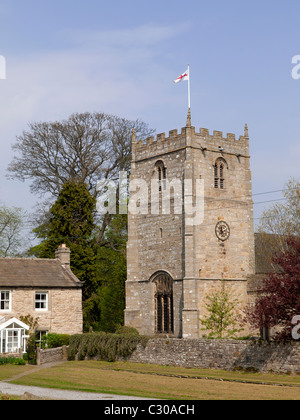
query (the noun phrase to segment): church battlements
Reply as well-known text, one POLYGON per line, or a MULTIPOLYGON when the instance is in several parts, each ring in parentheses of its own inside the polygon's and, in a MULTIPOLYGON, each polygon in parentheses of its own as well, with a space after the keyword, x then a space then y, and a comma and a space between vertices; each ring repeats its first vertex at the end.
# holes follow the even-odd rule
POLYGON ((197 133, 194 126, 187 126, 182 128, 180 133, 177 129, 170 130, 168 136, 164 133, 157 134, 157 137, 152 136, 144 140, 136 141, 134 133, 133 135, 132 141, 133 151, 133 160, 138 160, 152 157, 160 153, 170 153, 187 147, 187 136, 191 135, 191 147, 198 148, 204 151, 208 150, 215 151, 219 151, 223 149, 229 153, 237 154, 241 156, 249 156, 249 142, 248 127, 246 123, 244 134, 237 139, 235 134, 229 132, 225 137, 222 131, 214 130, 211 134, 208 128, 201 128, 197 133))

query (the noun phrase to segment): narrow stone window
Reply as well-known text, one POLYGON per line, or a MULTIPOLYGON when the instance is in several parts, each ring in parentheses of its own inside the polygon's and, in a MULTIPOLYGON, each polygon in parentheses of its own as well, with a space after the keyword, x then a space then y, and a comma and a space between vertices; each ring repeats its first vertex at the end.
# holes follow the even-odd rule
POLYGON ((173 294, 173 281, 171 277, 166 273, 162 273, 155 279, 156 289, 155 297, 156 307, 156 333, 174 333, 173 294))
POLYGON ((166 189, 167 170, 162 161, 161 160, 157 162, 156 162, 155 166, 157 170, 158 176, 159 186, 159 190, 161 193, 162 189, 166 189))
POLYGON ((227 166, 226 162, 223 158, 219 158, 215 163, 214 168, 214 188, 219 189, 225 189, 225 170, 227 166))

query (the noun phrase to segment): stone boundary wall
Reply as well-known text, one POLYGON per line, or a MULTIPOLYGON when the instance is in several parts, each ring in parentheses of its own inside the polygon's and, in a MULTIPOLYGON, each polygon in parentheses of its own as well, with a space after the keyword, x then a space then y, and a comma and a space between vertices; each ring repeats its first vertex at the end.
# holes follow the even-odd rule
POLYGON ((213 340, 197 339, 193 340, 177 339, 163 339, 150 339, 144 349, 142 345, 139 345, 128 361, 140 363, 146 363, 164 365, 173 365, 191 368, 204 368, 230 370, 242 368, 261 372, 290 373, 300 373, 300 343, 294 342, 288 344, 232 340, 213 340))
POLYGON ((62 347, 50 349, 43 349, 37 348, 36 357, 36 361, 37 365, 43 365, 43 364, 68 360, 68 349, 67 345, 62 347))
MULTIPOLYGON (((191 368, 232 370, 241 368, 245 370, 248 369, 263 372, 288 373, 296 374, 300 372, 300 343, 294 342, 288 344, 232 340, 213 340, 197 339, 193 340, 160 338, 149 339, 145 349, 140 343, 134 352, 127 360, 131 362, 186 367, 191 368)), ((37 364, 42 365, 46 363, 56 362, 68 360, 68 347, 64 346, 59 348, 42 350, 37 348, 37 364)))

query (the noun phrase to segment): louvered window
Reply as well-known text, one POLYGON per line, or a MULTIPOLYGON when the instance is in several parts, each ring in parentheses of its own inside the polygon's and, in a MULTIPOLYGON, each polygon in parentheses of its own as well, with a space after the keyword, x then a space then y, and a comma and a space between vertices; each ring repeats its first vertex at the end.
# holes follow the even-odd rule
POLYGON ((159 187, 159 191, 162 191, 162 189, 166 189, 167 170, 162 161, 161 160, 157 162, 156 162, 155 166, 157 170, 158 175, 159 187))
POLYGON ((214 188, 223 190, 224 188, 225 190, 225 174, 227 165, 225 160, 221 158, 218 158, 214 166, 214 188))

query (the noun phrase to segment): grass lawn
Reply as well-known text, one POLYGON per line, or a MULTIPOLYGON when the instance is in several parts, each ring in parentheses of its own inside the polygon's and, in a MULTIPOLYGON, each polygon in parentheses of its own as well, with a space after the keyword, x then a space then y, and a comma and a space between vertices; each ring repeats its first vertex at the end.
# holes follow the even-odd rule
POLYGON ((20 374, 28 372, 33 370, 33 366, 27 365, 12 365, 6 364, 8 365, 0 365, 0 381, 4 381, 10 378, 20 374))
MULTIPOLYGON (((79 362, 69 362, 45 369, 38 370, 25 376, 13 382, 19 384, 64 389, 70 389, 91 392, 105 393, 164 399, 181 400, 286 400, 300 400, 300 376, 219 371, 213 370, 188 369, 176 367, 169 367, 121 362, 111 363, 95 361, 81 361, 79 362)), ((16 370, 11 376, 17 375, 16 370)))

